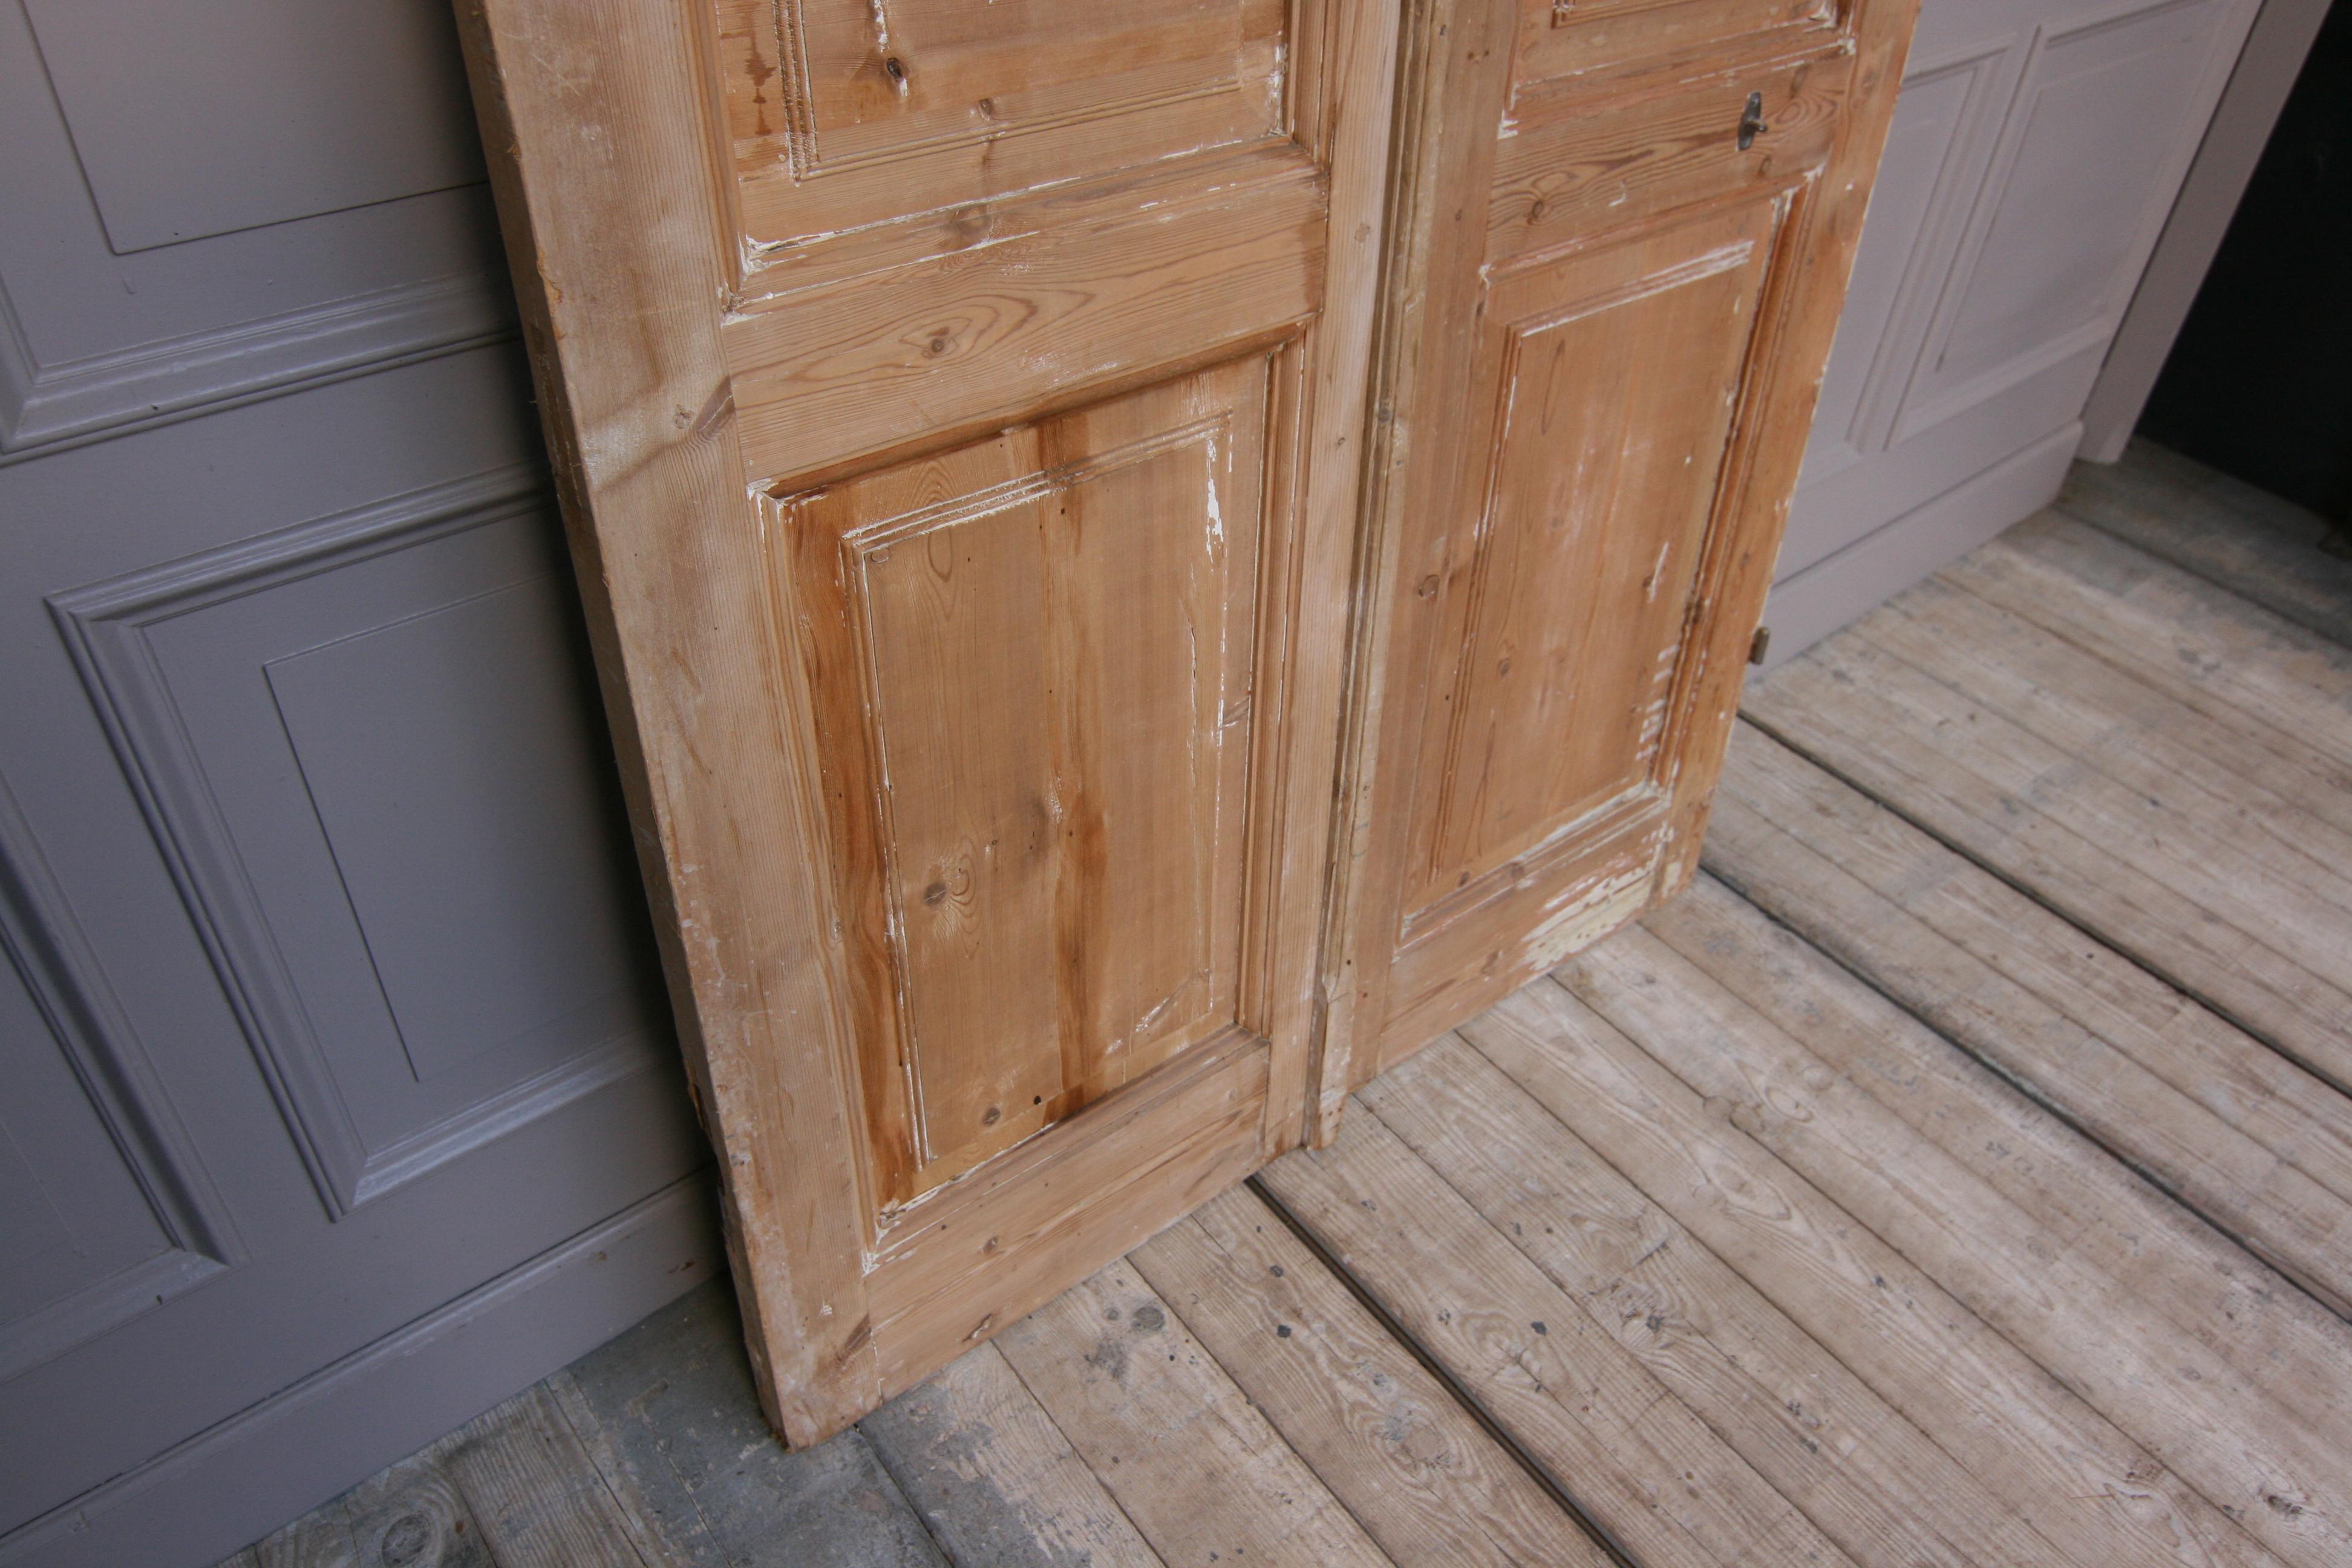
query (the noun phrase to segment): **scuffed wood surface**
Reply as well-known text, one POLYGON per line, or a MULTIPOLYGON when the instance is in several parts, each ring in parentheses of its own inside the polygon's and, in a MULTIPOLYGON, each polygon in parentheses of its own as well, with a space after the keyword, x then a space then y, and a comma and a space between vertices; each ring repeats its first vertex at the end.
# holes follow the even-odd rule
POLYGON ((1354 0, 1192 0, 1173 5, 844 0, 459 0, 467 53, 572 539, 699 1109, 720 1155, 753 1367, 778 1429, 803 1445, 825 1438, 1302 1138, 1319 1024, 1316 966, 1383 204, 1396 16, 1354 0))

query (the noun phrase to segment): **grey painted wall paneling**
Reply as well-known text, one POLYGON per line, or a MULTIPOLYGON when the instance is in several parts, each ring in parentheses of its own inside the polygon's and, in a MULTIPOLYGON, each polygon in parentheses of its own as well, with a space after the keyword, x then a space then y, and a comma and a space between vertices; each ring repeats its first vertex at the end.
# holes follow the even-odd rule
POLYGON ((421 0, 322 5, 289 0, 220 0, 204 6, 167 5, 161 0, 29 0, 0 13, 0 463, 37 449, 510 334, 511 307, 462 92, 454 97, 446 7, 421 0))
POLYGON ((2061 433, 2075 429, 2086 396, 2256 7, 2254 0, 1927 0, 1829 374, 1769 611, 1775 664, 2049 499, 2065 469, 2061 433))
POLYGON ((248 1035, 255 1039, 322 1200, 335 1215, 613 1079, 645 1068, 658 1034, 646 940, 621 919, 636 894, 620 808, 606 786, 608 746, 581 701, 584 656, 551 519, 532 470, 511 468, 403 497, 50 598, 52 606, 248 1035))
POLYGON ((328 0, 255 0, 193 7, 178 0, 22 0, 111 247, 119 255, 478 183, 485 178, 450 16, 443 7, 328 0))
POLYGON ((144 1047, 121 1013, 5 779, 0 779, 0 947, 9 962, 0 972, 0 1382, 89 1341, 245 1259, 243 1240, 161 1085, 144 1047))
MULTIPOLYGON (((570 625, 569 580, 532 464, 519 356, 505 348, 433 360, 0 468, 0 650, 16 700, 0 710, 0 758, 19 810, 6 848, 12 1006, 45 1017, 28 1081, 58 1097, 76 1018, 151 1073, 125 1093, 141 1116, 174 1128, 232 1238, 174 1250, 215 1259, 163 1305, 57 1340, 31 1320, 81 1279, 12 1269, 9 1323, 25 1364, 0 1390, 0 1563, 85 1561, 92 1541, 149 1539, 162 1498, 212 1500, 178 1523, 205 1562, 583 1350, 715 1265, 702 1199, 673 1195, 629 1222, 635 1264, 606 1270, 584 1242, 704 1163, 634 918, 586 675, 570 625), (273 1038, 225 1003, 255 952, 274 963, 283 1001, 316 1032, 314 1105, 272 1096, 273 1038), (359 1133, 357 1179, 329 1194, 303 1162, 302 1114, 338 1106, 359 1133), (436 916, 480 952, 457 957, 459 985, 420 1003, 416 967, 454 962, 436 916), (258 947, 235 952, 205 900, 227 887, 244 900, 258 947), (88 1004, 50 975, 59 932, 79 943, 88 1004), (215 880, 190 878, 184 846, 202 840, 215 880), (408 1336, 400 1358, 380 1360, 385 1335, 408 1336), (410 1386, 396 1368, 442 1366, 410 1386), (159 775, 184 793, 163 806, 159 775)), ((39 1238, 52 1214, 106 1243, 103 1264, 156 1258, 165 1226, 84 1111, 55 1117, 53 1147, 8 1132, 48 1212, 0 1174, 8 1237, 39 1238)))

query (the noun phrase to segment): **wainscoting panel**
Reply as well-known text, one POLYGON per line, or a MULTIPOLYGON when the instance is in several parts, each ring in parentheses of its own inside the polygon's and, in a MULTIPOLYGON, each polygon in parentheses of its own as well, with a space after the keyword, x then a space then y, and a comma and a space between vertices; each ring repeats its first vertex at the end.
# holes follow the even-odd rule
POLYGON ((2064 468, 2049 458, 2057 436, 2076 424, 2261 0, 1927 0, 1778 569, 1770 663, 1776 664, 2049 500, 2064 468))
POLYGON ((222 0, 196 8, 152 0, 27 0, 0 16, 0 464, 51 446, 493 340, 511 333, 511 306, 446 5, 425 0, 322 6, 294 0, 222 0))

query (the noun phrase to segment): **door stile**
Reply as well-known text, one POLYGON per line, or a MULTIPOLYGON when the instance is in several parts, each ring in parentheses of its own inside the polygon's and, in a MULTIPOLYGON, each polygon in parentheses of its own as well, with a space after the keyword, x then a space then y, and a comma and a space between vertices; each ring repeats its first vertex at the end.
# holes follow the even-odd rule
POLYGON ((861 1213, 832 936, 809 867, 822 863, 804 693, 778 684, 758 513, 746 479, 719 324, 735 259, 719 242, 708 114, 664 112, 704 101, 699 16, 690 0, 460 0, 457 11, 477 109, 495 150, 490 165, 598 668, 697 1105, 723 1166, 730 1259, 741 1280, 748 1347, 769 1419, 794 1443, 816 1442, 881 1397, 866 1298, 861 1213), (607 335, 624 321, 638 329, 621 353, 607 335), (658 648, 661 659, 631 659, 624 650, 658 648))
POLYGON ((1297 982, 1269 1010, 1276 1030, 1307 1042, 1296 1083, 1277 1086, 1267 1102, 1268 1157, 1336 1134, 1338 1105, 1325 1106, 1333 994, 1325 965, 1331 900, 1351 836, 1346 713, 1360 670, 1351 645, 1361 610, 1370 531, 1366 501, 1376 483, 1375 358, 1385 353, 1382 298, 1396 217, 1389 210, 1397 184, 1391 160, 1402 86, 1399 73, 1406 5, 1374 0, 1360 7, 1337 0, 1315 0, 1321 25, 1305 33, 1324 41, 1321 68, 1330 84, 1312 123, 1310 144, 1330 173, 1334 214, 1357 215, 1332 226, 1327 310, 1310 331, 1318 339, 1310 408, 1304 423, 1307 459, 1321 478, 1306 497, 1301 599, 1287 619, 1293 626, 1288 727, 1304 731, 1283 795, 1294 829, 1271 880, 1277 895, 1276 950, 1297 955, 1297 982), (1297 650, 1326 650, 1311 661, 1297 650))
POLYGON ((1660 872, 1654 901, 1682 890, 1697 872, 1705 831, 1746 677, 1754 628, 1760 623, 1881 158, 1889 132, 1919 0, 1851 0, 1852 26, 1860 41, 1846 123, 1827 163, 1797 199, 1800 209, 1784 227, 1783 258, 1771 275, 1780 298, 1765 300, 1765 321, 1777 326, 1778 341, 1761 347, 1764 358, 1787 357, 1811 368, 1799 385, 1741 419, 1744 448, 1733 455, 1746 468, 1741 495, 1771 498, 1770 516, 1758 526, 1728 531, 1711 594, 1705 593, 1712 632, 1696 668, 1695 689, 1676 707, 1688 729, 1675 752, 1682 772, 1668 827, 1670 853, 1660 872))
POLYGON ((1335 1139, 1348 1095, 1378 1071, 1378 1027, 1386 1015, 1391 967, 1381 911, 1395 912, 1404 865, 1385 848, 1389 758, 1411 747, 1410 704, 1395 693, 1397 626, 1433 570, 1424 539, 1416 552, 1412 520, 1447 506, 1464 455, 1444 438, 1474 355, 1479 300, 1453 280, 1484 256, 1496 128, 1508 103, 1508 64, 1517 21, 1510 6, 1485 0, 1405 0, 1399 31, 1393 162, 1381 278, 1377 371, 1369 395, 1370 420, 1342 731, 1337 829, 1326 906, 1321 987, 1326 1005, 1308 1140, 1322 1148, 1335 1139))

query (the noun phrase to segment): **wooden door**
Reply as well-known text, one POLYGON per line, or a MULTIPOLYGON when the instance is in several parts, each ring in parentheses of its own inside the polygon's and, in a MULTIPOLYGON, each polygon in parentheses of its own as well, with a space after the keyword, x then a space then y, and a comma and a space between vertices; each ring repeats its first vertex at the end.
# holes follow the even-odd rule
POLYGON ((1307 0, 459 0, 573 545, 705 1123, 721 1154, 750 1347, 772 1417, 793 1442, 819 1440, 1303 1137, 1390 105, 1394 19, 1377 5, 1307 0))
POLYGON ((1349 719, 1349 830, 1329 947, 1331 1014, 1319 1107, 1326 1127, 1349 1088, 1673 891, 1690 878, 1907 43, 1913 0, 1426 0, 1405 21, 1388 337, 1375 395, 1384 413, 1368 525, 1366 596, 1349 719))

